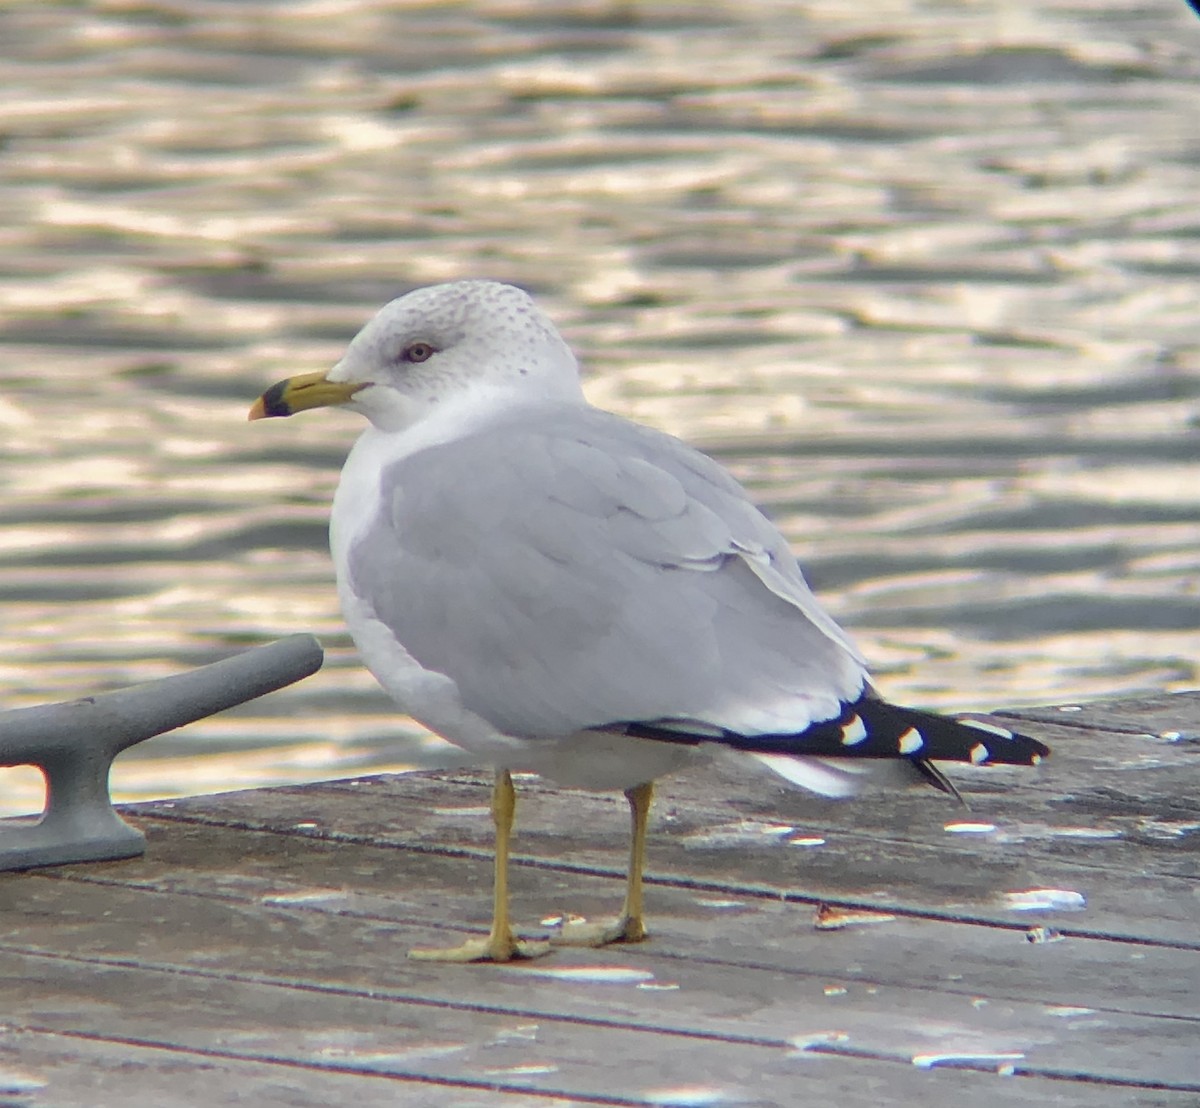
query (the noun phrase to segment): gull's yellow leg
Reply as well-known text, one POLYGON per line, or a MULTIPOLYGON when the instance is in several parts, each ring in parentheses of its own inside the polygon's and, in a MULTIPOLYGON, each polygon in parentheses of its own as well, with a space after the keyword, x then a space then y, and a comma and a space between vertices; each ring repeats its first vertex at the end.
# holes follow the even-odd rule
POLYGON ((632 833, 625 899, 620 917, 612 924, 567 923, 559 934, 554 936, 553 942, 560 945, 597 947, 618 942, 640 942, 646 937, 643 909, 642 885, 648 818, 653 795, 653 782, 647 782, 627 790, 625 794, 630 806, 632 833))
POLYGON ((642 941, 646 936, 642 895, 648 819, 653 796, 653 782, 647 782, 626 791, 631 813, 631 846, 626 895, 621 918, 619 922, 623 927, 623 940, 629 942, 642 941))
POLYGON ((548 942, 520 940, 514 936, 510 924, 507 879, 510 840, 515 811, 515 791, 508 770, 499 770, 496 775, 492 801, 492 813, 495 831, 494 890, 493 917, 490 933, 485 939, 469 939, 457 948, 422 948, 410 950, 409 957, 414 959, 463 963, 481 961, 506 962, 515 958, 534 958, 550 951, 548 942))

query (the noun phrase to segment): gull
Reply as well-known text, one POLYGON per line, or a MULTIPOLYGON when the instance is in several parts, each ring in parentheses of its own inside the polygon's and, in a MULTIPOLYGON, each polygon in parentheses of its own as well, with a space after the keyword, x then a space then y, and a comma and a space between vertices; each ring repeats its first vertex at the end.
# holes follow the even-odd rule
POLYGON ((332 370, 282 380, 259 397, 248 418, 276 417, 325 406, 346 407, 370 421, 345 463, 333 503, 330 538, 341 609, 365 665, 405 713, 494 769, 495 867, 491 932, 454 948, 410 951, 412 957, 452 961, 505 961, 544 954, 549 943, 518 938, 510 923, 507 871, 515 804, 512 772, 534 772, 573 788, 624 790, 631 812, 632 836, 624 906, 614 924, 567 924, 555 941, 596 946, 645 938, 642 887, 647 825, 655 779, 718 754, 755 760, 794 784, 826 796, 847 796, 880 772, 956 792, 933 761, 1034 765, 1049 752, 1043 744, 983 720, 954 719, 887 703, 872 689, 864 657, 813 596, 785 539, 724 467, 676 438, 593 407, 584 398, 577 361, 558 331, 522 289, 492 281, 467 280, 417 289, 388 303, 362 328, 332 370))

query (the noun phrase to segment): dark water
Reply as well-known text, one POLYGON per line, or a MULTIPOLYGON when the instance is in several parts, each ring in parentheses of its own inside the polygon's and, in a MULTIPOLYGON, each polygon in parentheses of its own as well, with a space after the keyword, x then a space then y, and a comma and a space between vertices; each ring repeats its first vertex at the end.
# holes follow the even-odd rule
MULTIPOLYGON (((358 669, 337 613, 324 537, 328 503, 357 422, 343 413, 247 425, 247 404, 279 376, 326 367, 379 303, 415 285, 464 276, 504 277, 533 289, 585 359, 594 401, 706 445, 741 476, 786 529, 825 602, 860 639, 890 697, 941 707, 985 707, 1197 686, 1200 648, 1200 24, 1180 0, 1146 2, 710 2, 240 3, 199 0, 43 3, 0 7, 0 707, 18 707, 160 676, 299 629, 319 633, 331 655, 324 673, 289 692, 154 742, 119 763, 117 785, 129 797, 334 775, 420 759, 432 748, 358 669)), ((31 777, 8 773, 1 811, 30 807, 31 777)))

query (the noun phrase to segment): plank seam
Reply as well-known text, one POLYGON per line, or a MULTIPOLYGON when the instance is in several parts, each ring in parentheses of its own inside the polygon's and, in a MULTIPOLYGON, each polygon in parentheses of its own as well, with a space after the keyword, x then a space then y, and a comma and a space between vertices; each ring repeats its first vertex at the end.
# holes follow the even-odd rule
MULTIPOLYGON (((760 899, 817 905, 826 904, 855 909, 886 911, 909 918, 932 920, 1021 932, 1029 931, 1029 922, 997 919, 976 913, 960 912, 816 892, 808 893, 754 884, 722 883, 676 874, 647 872, 643 878, 647 885, 694 891, 735 894, 760 899)), ((321 841, 408 851, 421 855, 491 862, 492 852, 476 848, 381 840, 367 836, 311 829, 274 828, 247 821, 216 821, 202 817, 177 815, 153 816, 144 817, 166 823, 181 823, 321 841)), ((1055 930, 1066 937, 1099 940, 1166 949, 1200 950, 1200 940, 1158 938, 1055 923, 1055 930)), ((625 878, 624 870, 590 864, 548 860, 530 855, 513 853, 510 857, 510 864, 548 872, 621 880, 625 878)), ((1172 880, 1187 880, 1169 875, 1172 880)), ((62 879, 74 879, 68 873, 62 879)))
MULTIPOLYGON (((262 975, 211 972, 191 967, 149 963, 135 963, 122 959, 87 958, 36 951, 20 951, 26 956, 64 962, 94 965, 137 972, 151 972, 265 987, 458 1011, 550 1021, 573 1025, 656 1035, 800 1053, 791 1041, 710 1032, 659 1025, 642 1025, 603 1018, 417 997, 392 990, 360 991, 320 982, 283 981, 262 975)), ((386 1078, 410 1079, 458 1087, 495 1089, 547 1096, 571 1096, 585 1103, 639 1107, 656 1103, 645 1099, 597 1098, 518 1085, 439 1078, 414 1071, 390 1073, 338 1063, 322 1063, 204 1048, 193 1048, 123 1036, 108 1036, 93 1032, 46 1029, 35 1025, 8 1025, 8 1029, 60 1035, 102 1042, 152 1047, 200 1055, 386 1078)), ((1016 1066, 1012 1075, 1106 1086, 1181 1092, 1200 1092, 1200 1083, 1174 1082, 1028 1066, 1016 1066)), ((802 1052, 839 1056, 889 1064, 913 1065, 912 1058, 827 1042, 807 1048, 802 1052)), ((991 1064, 962 1061, 940 1067, 987 1073, 996 1072, 991 1064)))
POLYGON ((120 1036, 81 1031, 46 1028, 35 1025, 8 1025, 8 1029, 52 1037, 163 1051, 171 1054, 205 1059, 262 1064, 296 1070, 338 1074, 404 1083, 414 1083, 451 1088, 459 1088, 561 1101, 568 1098, 573 1102, 612 1108, 645 1108, 654 1104, 653 1100, 575 1092, 518 1084, 506 1084, 498 1080, 443 1077, 418 1071, 386 1071, 331 1061, 321 1062, 226 1049, 193 1047, 133 1036, 120 1036))
MULTIPOLYGON (((490 853, 479 848, 424 843, 316 828, 285 827, 241 817, 219 817, 173 812, 121 809, 123 813, 136 819, 167 824, 184 824, 317 840, 428 853, 439 851, 450 857, 491 857, 490 853)), ((941 857, 952 851, 954 846, 934 844, 926 840, 829 826, 814 822, 796 821, 797 830, 821 834, 835 834, 849 842, 897 847, 941 857)), ((1089 873, 1124 877, 1135 871, 1133 867, 1099 863, 1073 858, 1067 862, 1057 859, 1049 859, 1089 873)), ((1200 874, 1178 873, 1140 866, 1136 870, 1137 875, 1183 882, 1200 881, 1200 874)), ((1170 807, 1170 816, 1200 817, 1200 809, 1170 807)), ((1121 838, 1120 843, 1131 848, 1144 846, 1132 838, 1121 838)), ((1115 813, 1109 819, 1131 818, 1125 813, 1115 813)), ((977 858, 981 853, 959 851, 977 858)), ((545 862, 547 868, 558 863, 545 862)), ((544 795, 562 795, 548 792, 544 795)))
MULTIPOLYGON (((653 952, 654 957, 679 963, 710 966, 733 970, 747 970, 816 981, 828 980, 830 976, 827 972, 744 960, 734 960, 697 955, 693 949, 683 954, 660 945, 653 952)), ((279 910, 325 914, 357 921, 428 930, 485 935, 488 928, 457 921, 453 925, 408 917, 387 917, 350 909, 329 912, 318 905, 292 903, 279 910)), ((855 976, 854 984, 873 984, 880 987, 895 987, 899 984, 913 992, 932 996, 979 997, 979 989, 961 989, 945 982, 935 987, 926 984, 899 982, 888 978, 855 976)), ((1088 1007, 1099 1013, 1121 1017, 1200 1023, 1200 1014, 1120 1008, 1089 1002, 1088 1007)), ((28 947, 0 942, 0 953, 77 961, 83 964, 109 965, 111 961, 103 958, 64 955, 28 947)), ((188 896, 240 905, 255 904, 254 900, 226 894, 201 893, 188 890, 169 890, 147 889, 157 895, 188 896)), ((1027 1004, 1050 1003, 1049 999, 1039 1000, 992 991, 987 994, 989 1000, 1027 1004)), ((169 964, 144 963, 162 972, 175 972, 169 964)), ((369 998, 378 994, 348 990, 346 994, 369 998)), ((116 964, 136 967, 144 964, 120 959, 116 964)), ((288 978, 263 978, 286 986, 288 978)), ((530 929, 529 935, 540 934, 530 929)))
MULTIPOLYGON (((486 934, 488 928, 457 920, 451 925, 435 920, 405 916, 384 916, 353 908, 329 909, 319 904, 291 903, 269 906, 280 911, 310 913, 398 927, 406 926, 424 930, 463 932, 486 934)), ((61 878, 47 873, 39 876, 149 893, 153 895, 189 897, 241 906, 263 906, 260 898, 213 890, 163 889, 151 885, 131 884, 104 878, 84 877, 61 878)), ((825 979, 829 974, 796 967, 782 968, 776 965, 701 956, 691 950, 685 955, 658 946, 653 952, 654 956, 680 962, 734 969, 747 969, 802 978, 825 979)), ((1119 1016, 1200 1022, 1200 1015, 1126 1009, 1088 1004, 1096 1011, 1119 1016)), ((906 984, 905 987, 922 994, 976 997, 979 991, 958 989, 942 984, 937 988, 919 984, 906 984)), ((0 941, 0 950, 46 957, 76 958, 85 964, 90 960, 78 956, 60 955, 19 946, 11 946, 0 941)), ((1037 1003, 1024 997, 993 993, 991 999, 1022 1003, 1037 1003)), ((868 981, 881 986, 894 986, 896 982, 881 978, 856 978, 859 983, 868 981)), ((128 962, 132 967, 141 963, 128 962)), ((97 960, 100 965, 108 961, 97 960)))

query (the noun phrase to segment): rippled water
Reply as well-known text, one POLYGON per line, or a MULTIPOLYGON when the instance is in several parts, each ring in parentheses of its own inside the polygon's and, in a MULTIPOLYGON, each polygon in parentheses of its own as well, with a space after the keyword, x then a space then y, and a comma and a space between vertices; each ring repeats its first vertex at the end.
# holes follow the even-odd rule
MULTIPOLYGON (((467 275, 507 278, 534 290, 584 358, 594 401, 704 444, 746 480, 787 531, 825 602, 859 638, 889 696, 927 705, 974 708, 1196 686, 1200 616, 1200 205, 1200 24, 1180 0, 893 2, 472 2, 109 0, 86 6, 48 1, 0 8, 0 707, 23 706, 156 677, 298 629, 317 632, 330 650, 326 670, 297 688, 139 748, 117 765, 122 796, 160 795, 324 776, 421 759, 433 749, 359 670, 337 614, 324 535, 328 503, 357 420, 339 412, 248 425, 247 404, 279 376, 326 367, 379 303, 415 285, 467 275)), ((29 807, 28 771, 12 771, 1 811, 29 807)))

